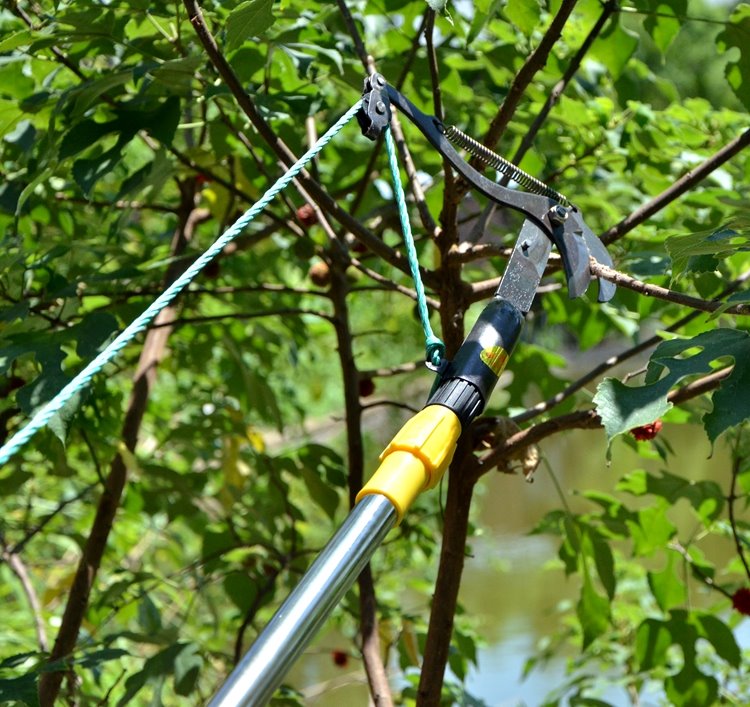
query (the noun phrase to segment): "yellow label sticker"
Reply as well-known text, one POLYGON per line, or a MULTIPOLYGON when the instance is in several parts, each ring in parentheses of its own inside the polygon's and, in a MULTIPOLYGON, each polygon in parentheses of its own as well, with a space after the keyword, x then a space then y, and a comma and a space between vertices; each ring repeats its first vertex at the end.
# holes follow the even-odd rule
POLYGON ((504 369, 509 357, 505 349, 499 346, 492 346, 481 351, 480 356, 481 360, 499 377, 504 369))

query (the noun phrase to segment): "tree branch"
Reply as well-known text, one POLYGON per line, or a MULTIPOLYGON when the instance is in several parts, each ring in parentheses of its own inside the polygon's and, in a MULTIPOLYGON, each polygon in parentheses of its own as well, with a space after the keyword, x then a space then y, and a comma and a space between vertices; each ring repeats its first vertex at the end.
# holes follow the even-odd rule
MULTIPOLYGON (((481 456, 477 470, 477 478, 499 465, 506 459, 529 445, 535 444, 555 433, 571 429, 596 429, 602 426, 600 417, 593 408, 559 416, 536 424, 509 437, 498 446, 481 456)), ((722 381, 731 374, 734 366, 728 366, 703 377, 669 393, 667 398, 672 404, 677 405, 718 387, 722 381)))
POLYGON ((477 462, 471 451, 470 435, 463 434, 450 467, 439 568, 434 591, 417 696, 417 707, 439 707, 457 607, 458 597, 465 557, 465 549, 477 462))
POLYGON ((6 548, 3 541, 0 557, 8 566, 13 573, 18 578, 31 610, 38 642, 41 651, 45 653, 49 650, 49 645, 42 613, 41 605, 37 594, 25 565, 19 554, 6 548))
POLYGON ((687 172, 659 195, 633 212, 620 222, 605 232, 601 237, 605 245, 612 243, 648 219, 654 214, 691 189, 750 144, 750 127, 727 144, 693 170, 687 172))
POLYGON ((750 305, 740 304, 729 307, 719 302, 705 300, 681 293, 656 285, 643 282, 606 266, 592 259, 590 263, 590 267, 592 274, 614 283, 621 287, 627 288, 646 296, 653 297, 705 312, 711 313, 721 309, 723 314, 745 315, 750 314, 750 305))
POLYGON ((518 165, 522 160, 548 116, 551 110, 557 103, 568 85, 579 69, 583 60, 608 20, 617 9, 617 0, 608 0, 602 4, 602 11, 597 21, 570 62, 562 77, 551 90, 545 102, 526 133, 511 161, 518 165))
MULTIPOLYGON (((73 652, 95 580, 127 479, 127 468, 122 455, 118 452, 112 461, 103 492, 98 503, 94 520, 75 574, 55 643, 50 656, 50 662, 63 660, 73 652)), ((122 430, 122 442, 130 452, 135 450, 141 425, 156 376, 156 369, 165 349, 170 327, 149 330, 146 336, 134 377, 134 383, 122 430)), ((179 224, 173 235, 171 253, 173 257, 181 255, 191 238, 198 222, 197 215, 205 218, 205 212, 195 209, 194 182, 180 184, 182 196, 179 224)), ((58 695, 63 677, 63 672, 46 672, 40 677, 39 698, 41 707, 52 707, 58 695)), ((155 320, 156 324, 173 321, 177 314, 177 304, 172 304, 162 310, 155 320)), ((174 281, 184 266, 179 262, 172 262, 165 276, 165 287, 174 281)))
MULTIPOLYGON (((206 24, 196 0, 183 0, 192 25, 212 63, 239 105, 254 127, 281 161, 287 166, 291 166, 298 159, 274 132, 256 108, 251 98, 245 91, 231 67, 220 51, 206 24)), ((338 205, 328 193, 303 170, 297 180, 309 191, 317 204, 354 235, 357 239, 387 262, 408 274, 409 268, 406 258, 389 247, 367 229, 356 219, 338 205)))
POLYGON ((736 449, 734 463, 733 461, 729 496, 727 497, 728 507, 728 516, 733 538, 737 552, 744 569, 747 579, 750 580, 750 568, 740 536, 738 531, 734 505, 737 498, 736 492, 737 480, 741 470, 741 464, 747 460, 738 454, 736 449))
MULTIPOLYGON (((493 150, 510 122, 524 93, 538 71, 545 66, 551 50, 560 37, 565 24, 576 4, 577 0, 562 0, 558 11, 536 49, 530 54, 512 82, 507 95, 497 114, 493 119, 484 139, 484 145, 493 150)), ((480 169, 483 163, 474 158, 471 164, 480 169)))

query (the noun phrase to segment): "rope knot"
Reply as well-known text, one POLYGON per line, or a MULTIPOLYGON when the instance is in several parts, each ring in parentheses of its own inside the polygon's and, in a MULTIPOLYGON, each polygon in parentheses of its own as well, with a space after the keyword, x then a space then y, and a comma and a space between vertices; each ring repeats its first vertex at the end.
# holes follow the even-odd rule
POLYGON ((433 335, 426 338, 426 360, 435 367, 438 368, 445 356, 445 345, 440 339, 433 335))

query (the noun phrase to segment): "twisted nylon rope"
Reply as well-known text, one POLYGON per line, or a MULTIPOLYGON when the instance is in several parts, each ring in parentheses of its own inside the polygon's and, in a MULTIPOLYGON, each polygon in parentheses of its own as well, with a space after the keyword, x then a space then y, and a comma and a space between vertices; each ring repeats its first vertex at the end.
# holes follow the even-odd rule
POLYGON ((434 333, 430 324, 425 292, 420 273, 418 257, 413 238, 403 189, 400 176, 395 146, 389 126, 385 131, 386 147, 403 234, 407 252, 407 257, 414 282, 417 299, 417 306, 425 337, 426 360, 438 367, 445 354, 445 345, 434 333))
POLYGON ((280 178, 266 191, 264 195, 231 226, 200 256, 140 315, 45 405, 41 408, 23 428, 9 439, 0 449, 0 465, 5 464, 36 432, 47 424, 74 397, 89 384, 93 377, 109 362, 139 333, 145 330, 151 322, 198 274, 224 247, 238 236, 244 229, 268 204, 276 195, 286 187, 311 159, 315 157, 354 116, 361 106, 360 100, 348 111, 280 178))

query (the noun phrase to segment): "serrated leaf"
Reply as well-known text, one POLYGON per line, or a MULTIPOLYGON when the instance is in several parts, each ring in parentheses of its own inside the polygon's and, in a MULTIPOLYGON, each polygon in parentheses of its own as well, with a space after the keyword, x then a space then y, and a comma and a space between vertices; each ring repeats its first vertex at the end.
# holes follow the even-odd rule
POLYGON ((226 23, 226 50, 230 51, 238 47, 248 38, 260 36, 273 25, 275 20, 272 10, 273 0, 250 0, 239 5, 228 15, 226 23))
POLYGON ((674 236, 666 239, 665 244, 666 249, 672 261, 672 277, 673 281, 685 272, 702 272, 707 269, 703 259, 707 256, 714 260, 707 267, 715 270, 717 259, 728 257, 738 252, 747 252, 750 248, 750 222, 744 219, 736 219, 718 228, 681 236, 674 236))
POLYGON ((737 96, 746 108, 750 109, 750 5, 743 3, 736 7, 724 29, 716 38, 716 42, 720 51, 725 52, 735 48, 739 51, 739 58, 735 61, 729 61, 726 66, 725 73, 728 82, 737 96))
POLYGON ((637 514, 637 521, 628 521, 633 541, 633 553, 638 556, 648 556, 665 547, 674 536, 676 532, 676 528, 668 519, 666 515, 666 504, 659 503, 657 506, 640 509, 637 514))
POLYGON ((722 432, 750 418, 750 335, 743 331, 721 328, 701 334, 691 339, 667 341, 659 345, 651 357, 646 377, 646 385, 629 387, 614 379, 608 378, 601 382, 593 399, 609 440, 637 426, 648 424, 665 414, 671 406, 666 397, 672 387, 685 377, 711 373, 714 360, 729 357, 734 360, 734 369, 712 396, 713 410, 703 417, 703 423, 710 441, 714 442, 722 432), (700 349, 696 354, 689 357, 690 349, 700 349))
POLYGON ((4 679, 0 679, 0 704, 15 703, 19 703, 28 707, 38 707, 39 705, 37 680, 38 682, 38 674, 33 673, 14 678, 4 679))

